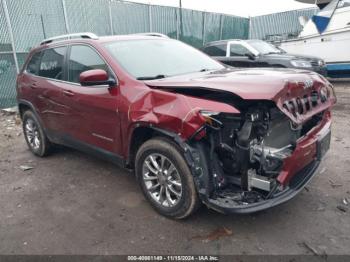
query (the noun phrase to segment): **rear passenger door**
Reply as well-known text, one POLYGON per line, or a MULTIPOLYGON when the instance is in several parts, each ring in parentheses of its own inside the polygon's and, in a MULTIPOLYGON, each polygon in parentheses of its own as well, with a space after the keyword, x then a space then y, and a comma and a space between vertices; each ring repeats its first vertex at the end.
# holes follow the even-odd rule
POLYGON ((62 47, 57 47, 45 49, 35 54, 34 54, 27 67, 25 73, 30 76, 28 81, 31 91, 31 101, 34 105, 42 120, 45 128, 49 132, 62 132, 64 129, 64 123, 63 121, 66 110, 62 102, 62 87, 64 86, 65 74, 64 66, 67 47, 61 46, 62 47))
POLYGON ((69 127, 67 132, 72 138, 80 142, 86 143, 99 149, 103 149, 115 153, 120 153, 120 128, 119 115, 117 111, 117 98, 118 88, 111 88, 105 85, 101 86, 81 86, 79 82, 79 77, 82 72, 94 69, 101 69, 107 71, 111 77, 115 78, 114 74, 110 68, 104 60, 94 48, 88 45, 79 44, 69 46, 69 55, 67 60, 68 72, 68 79, 69 85, 63 90, 64 102, 65 106, 69 109, 69 116, 64 120, 69 127))
POLYGON ((39 107, 41 106, 38 99, 39 94, 38 81, 38 77, 40 62, 42 53, 43 52, 39 51, 32 55, 21 78, 23 78, 19 82, 19 88, 21 88, 21 93, 23 93, 26 100, 33 104, 37 112, 40 116, 40 112, 39 107))
POLYGON ((62 46, 60 47, 50 48, 42 51, 41 60, 38 73, 39 77, 37 85, 40 90, 38 98, 40 102, 40 110, 43 120, 46 124, 48 130, 51 134, 56 135, 62 134, 64 132, 65 128, 64 120, 67 113, 67 109, 63 103, 62 96, 62 90, 65 85, 64 81, 66 80, 65 61, 67 50, 67 46, 62 46))

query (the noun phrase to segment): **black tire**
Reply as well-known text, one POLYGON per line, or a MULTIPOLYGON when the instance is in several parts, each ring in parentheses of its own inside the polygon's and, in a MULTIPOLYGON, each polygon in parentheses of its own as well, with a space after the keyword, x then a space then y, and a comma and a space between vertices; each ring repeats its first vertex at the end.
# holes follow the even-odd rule
POLYGON ((49 152, 51 147, 51 144, 46 135, 40 123, 35 115, 31 110, 28 110, 23 113, 22 119, 23 131, 25 139, 29 148, 32 152, 34 154, 37 156, 42 157, 46 156, 49 152), (36 147, 33 143, 28 135, 28 131, 26 129, 26 125, 30 123, 35 125, 37 137, 40 143, 39 146, 36 147))
POLYGON ((135 171, 138 182, 146 199, 150 202, 153 208, 159 213, 164 216, 175 219, 182 219, 188 217, 198 209, 201 204, 195 186, 191 172, 184 158, 178 145, 170 140, 163 138, 154 138, 144 143, 139 149, 136 156, 135 165, 135 171), (172 162, 176 169, 177 173, 181 179, 182 193, 176 205, 168 207, 162 205, 154 199, 152 197, 147 188, 146 183, 143 178, 143 166, 146 159, 153 154, 160 154, 164 156, 172 162))

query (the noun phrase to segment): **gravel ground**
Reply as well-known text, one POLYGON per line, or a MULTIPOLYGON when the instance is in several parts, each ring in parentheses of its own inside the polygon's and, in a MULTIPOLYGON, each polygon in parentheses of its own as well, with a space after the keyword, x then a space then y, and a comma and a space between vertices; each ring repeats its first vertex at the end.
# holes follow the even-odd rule
POLYGON ((350 254, 350 204, 346 204, 350 197, 350 83, 336 82, 338 102, 334 109, 334 123, 331 149, 320 168, 318 174, 301 194, 287 203, 269 210, 251 215, 223 215, 203 207, 195 215, 184 221, 173 221, 156 214, 145 200, 140 191, 132 174, 109 163, 67 148, 59 148, 47 158, 37 158, 30 153, 24 141, 19 120, 13 115, 0 117, 0 254, 170 254, 321 254, 350 254), (27 167, 32 169, 23 171, 27 167))

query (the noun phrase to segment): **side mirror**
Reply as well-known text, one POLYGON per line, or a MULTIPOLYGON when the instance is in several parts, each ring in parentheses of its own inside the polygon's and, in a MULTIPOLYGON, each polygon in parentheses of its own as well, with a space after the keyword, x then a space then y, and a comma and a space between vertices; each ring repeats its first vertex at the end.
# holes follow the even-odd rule
POLYGON ((251 60, 255 60, 256 57, 254 57, 256 56, 250 53, 246 53, 245 56, 249 58, 251 60))
POLYGON ((83 86, 87 86, 104 85, 108 85, 111 87, 116 85, 116 80, 112 78, 109 78, 108 74, 105 70, 99 69, 93 69, 95 70, 90 70, 82 72, 79 77, 80 83, 83 86))

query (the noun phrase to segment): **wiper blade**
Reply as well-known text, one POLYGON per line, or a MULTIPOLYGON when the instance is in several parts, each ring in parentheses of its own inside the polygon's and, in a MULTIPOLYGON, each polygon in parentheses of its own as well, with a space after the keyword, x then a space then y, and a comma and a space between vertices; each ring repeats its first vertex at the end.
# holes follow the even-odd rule
POLYGON ((153 80, 165 78, 168 76, 161 74, 154 76, 150 76, 138 77, 137 80, 153 80))

